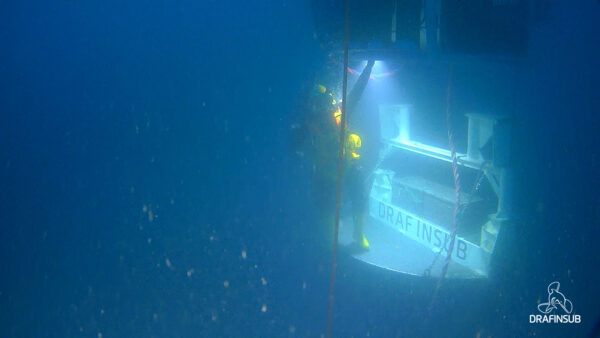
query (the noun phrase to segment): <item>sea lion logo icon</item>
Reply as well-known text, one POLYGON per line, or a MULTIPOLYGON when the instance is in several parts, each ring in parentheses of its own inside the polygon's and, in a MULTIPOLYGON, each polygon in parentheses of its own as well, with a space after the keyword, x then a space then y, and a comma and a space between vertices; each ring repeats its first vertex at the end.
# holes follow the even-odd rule
POLYGON ((566 314, 570 314, 573 310, 573 306, 570 300, 565 297, 564 294, 559 291, 560 283, 556 281, 553 282, 548 285, 548 303, 541 303, 538 305, 538 309, 541 313, 548 314, 555 310, 559 307, 563 309, 566 314))

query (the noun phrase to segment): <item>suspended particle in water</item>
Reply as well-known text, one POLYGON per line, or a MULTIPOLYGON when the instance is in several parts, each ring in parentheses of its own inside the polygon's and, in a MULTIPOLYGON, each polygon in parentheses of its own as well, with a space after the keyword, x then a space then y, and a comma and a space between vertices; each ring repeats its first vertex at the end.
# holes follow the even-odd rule
POLYGON ((148 206, 144 204, 142 208, 142 210, 145 214, 148 210, 148 206))
POLYGON ((265 304, 263 304, 261 308, 261 312, 265 313, 267 310, 267 305, 265 304))
POLYGON ((263 286, 266 286, 267 284, 267 280, 263 277, 261 277, 261 282, 263 286))
POLYGON ((166 258, 165 261, 166 266, 171 269, 173 269, 172 263, 171 262, 169 258, 166 258))
POLYGON ((227 288, 229 287, 229 282, 230 281, 226 280, 223 282, 224 287, 227 288))
POLYGON ((194 269, 192 268, 190 269, 188 269, 186 275, 187 273, 187 277, 190 278, 194 272, 194 269))
POLYGON ((241 253, 241 255, 242 259, 246 260, 245 259, 247 258, 247 254, 245 250, 244 249, 241 253))

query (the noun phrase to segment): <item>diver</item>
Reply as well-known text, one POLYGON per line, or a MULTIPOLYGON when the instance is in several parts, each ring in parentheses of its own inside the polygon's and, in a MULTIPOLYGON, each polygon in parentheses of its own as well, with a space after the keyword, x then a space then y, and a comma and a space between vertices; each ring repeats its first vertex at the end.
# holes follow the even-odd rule
MULTIPOLYGON (((340 128, 345 128, 345 138, 343 150, 343 160, 342 189, 351 201, 352 217, 354 226, 353 233, 353 238, 360 248, 369 249, 369 243, 364 234, 364 226, 368 203, 368 195, 369 185, 367 181, 366 166, 360 152, 362 141, 359 135, 349 128, 348 124, 342 126, 342 113, 340 103, 324 85, 319 84, 315 86, 310 98, 306 104, 302 128, 296 128, 296 139, 301 139, 304 146, 301 154, 311 160, 312 195, 318 211, 320 220, 328 225, 333 225, 335 213, 335 195, 337 180, 337 170, 339 151, 340 128)), ((374 64, 372 59, 367 64, 347 97, 346 108, 351 117, 366 87, 374 64)), ((329 234, 323 238, 332 239, 333 228, 326 228, 329 234)))

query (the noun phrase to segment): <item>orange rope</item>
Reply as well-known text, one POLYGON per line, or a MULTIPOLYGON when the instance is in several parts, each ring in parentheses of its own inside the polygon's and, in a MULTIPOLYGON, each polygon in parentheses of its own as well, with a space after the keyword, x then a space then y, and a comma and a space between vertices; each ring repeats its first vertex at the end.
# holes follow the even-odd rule
POLYGON ((449 74, 446 95, 446 117, 448 140, 451 153, 453 178, 455 191, 453 215, 453 224, 451 230, 449 248, 445 241, 434 261, 438 258, 442 250, 447 250, 447 256, 446 256, 443 264, 440 278, 437 280, 436 287, 429 305, 429 310, 430 312, 438 297, 441 287, 443 281, 446 277, 455 243, 458 224, 460 202, 459 198, 460 186, 460 177, 458 171, 456 152, 454 147, 453 134, 451 126, 451 113, 450 106, 453 71, 453 66, 451 65, 449 70, 449 74))
MULTIPOLYGON (((340 218, 341 198, 342 171, 343 167, 343 155, 345 135, 345 127, 340 127, 340 144, 338 162, 337 184, 336 191, 336 201, 335 224, 333 242, 333 246, 331 270, 330 280, 329 301, 327 327, 327 332, 326 337, 331 338, 331 332, 333 311, 335 282, 335 274, 337 262, 337 257, 338 239, 340 218)), ((347 117, 346 104, 348 65, 349 31, 349 5, 348 0, 345 1, 345 29, 344 52, 343 90, 341 126, 345 126, 347 117)))

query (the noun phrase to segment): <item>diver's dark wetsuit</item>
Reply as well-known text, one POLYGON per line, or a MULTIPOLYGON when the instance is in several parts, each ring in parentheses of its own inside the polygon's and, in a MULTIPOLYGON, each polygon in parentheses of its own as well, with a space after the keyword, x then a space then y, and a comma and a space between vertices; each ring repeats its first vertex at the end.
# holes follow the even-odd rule
MULTIPOLYGON (((302 134, 303 142, 306 146, 306 156, 312 159, 313 182, 313 197, 322 222, 333 225, 334 221, 335 192, 337 181, 337 169, 339 150, 339 128, 332 119, 335 108, 331 103, 332 98, 324 93, 319 93, 310 100, 302 134)), ((345 196, 349 196, 352 206, 352 214, 355 226, 355 237, 362 237, 362 230, 368 204, 368 193, 369 185, 366 181, 367 175, 363 156, 356 158, 352 158, 348 151, 345 151, 344 158, 342 189, 345 196)), ((348 116, 352 116, 368 82, 374 62, 370 60, 347 97, 346 109, 348 116)), ((331 238, 332 231, 324 238, 331 238)))
POLYGON ((349 163, 344 173, 342 187, 350 199, 352 204, 352 214, 354 222, 358 222, 357 218, 364 217, 367 211, 368 199, 368 191, 369 185, 366 181, 367 176, 365 168, 360 159, 356 159, 349 163))

